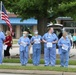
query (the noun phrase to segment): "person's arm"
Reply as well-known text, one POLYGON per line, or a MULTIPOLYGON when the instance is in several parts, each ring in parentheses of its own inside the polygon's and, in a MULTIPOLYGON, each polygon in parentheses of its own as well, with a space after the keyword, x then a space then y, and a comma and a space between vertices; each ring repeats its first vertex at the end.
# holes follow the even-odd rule
POLYGON ((9 42, 9 40, 8 40, 6 35, 4 42, 4 44, 10 43, 9 42))
POLYGON ((30 39, 28 37, 28 43, 26 44, 30 45, 30 39))
POLYGON ((58 47, 62 47, 61 39, 59 39, 58 43, 58 47))
POLYGON ((4 42, 4 44, 6 44, 10 42, 9 39, 8 41, 4 42))
POLYGON ((12 36, 10 36, 10 40, 12 43, 12 36))
POLYGON ((30 41, 32 45, 34 42, 34 40, 33 35, 30 41))
POLYGON ((11 44, 13 44, 13 38, 11 36, 11 44))
POLYGON ((21 38, 19 38, 18 43, 20 46, 21 42, 21 38))
POLYGON ((69 39, 69 51, 71 48, 71 41, 69 39))
POLYGON ((58 38, 55 34, 55 40, 51 43, 56 44, 58 42, 58 38))
POLYGON ((40 42, 42 42, 42 36, 40 36, 40 42))
POLYGON ((47 41, 43 39, 42 41, 45 43, 47 43, 47 41))
MULTIPOLYGON (((9 39, 4 42, 4 44, 11 43, 12 39, 11 35, 9 38, 9 39)), ((6 36, 6 38, 7 38, 7 37, 6 36)))
POLYGON ((47 42, 45 39, 45 33, 42 38, 42 40, 44 43, 48 43, 47 42))
POLYGON ((57 40, 55 41, 51 42, 54 44, 55 44, 59 41, 57 40))

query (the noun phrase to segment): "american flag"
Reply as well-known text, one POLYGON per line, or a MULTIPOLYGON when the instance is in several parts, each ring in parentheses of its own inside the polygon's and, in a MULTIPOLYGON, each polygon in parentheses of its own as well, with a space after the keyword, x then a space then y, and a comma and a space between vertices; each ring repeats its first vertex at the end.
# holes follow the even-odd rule
POLYGON ((1 19, 5 21, 9 28, 12 35, 13 35, 12 29, 12 25, 11 24, 8 16, 6 12, 6 10, 2 2, 1 6, 2 4, 2 8, 1 19))

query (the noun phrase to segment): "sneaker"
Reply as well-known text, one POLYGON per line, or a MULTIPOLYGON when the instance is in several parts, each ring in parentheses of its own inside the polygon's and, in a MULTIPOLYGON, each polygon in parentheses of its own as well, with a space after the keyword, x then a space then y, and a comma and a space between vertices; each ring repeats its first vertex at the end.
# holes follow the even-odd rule
POLYGON ((50 66, 48 65, 44 64, 46 65, 43 66, 50 66))

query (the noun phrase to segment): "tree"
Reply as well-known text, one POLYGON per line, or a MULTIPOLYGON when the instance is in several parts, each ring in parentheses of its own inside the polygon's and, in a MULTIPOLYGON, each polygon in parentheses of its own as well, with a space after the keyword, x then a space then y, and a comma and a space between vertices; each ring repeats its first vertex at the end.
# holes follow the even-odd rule
POLYGON ((75 16, 76 10, 75 11, 76 5, 76 0, 68 0, 70 1, 66 0, 2 0, 9 11, 13 12, 21 17, 22 17, 23 20, 29 18, 31 18, 32 17, 37 19, 38 21, 38 25, 37 25, 39 33, 40 34, 42 35, 46 32, 47 28, 47 23, 48 23, 56 18, 56 17, 61 16, 70 16, 71 15, 74 19, 76 15, 75 16))
POLYGON ((63 4, 65 3, 61 3, 61 5, 59 7, 58 13, 61 13, 65 16, 69 16, 73 18, 75 21, 76 19, 76 13, 75 15, 76 11, 75 9, 76 7, 76 0, 75 1, 67 3, 63 4))

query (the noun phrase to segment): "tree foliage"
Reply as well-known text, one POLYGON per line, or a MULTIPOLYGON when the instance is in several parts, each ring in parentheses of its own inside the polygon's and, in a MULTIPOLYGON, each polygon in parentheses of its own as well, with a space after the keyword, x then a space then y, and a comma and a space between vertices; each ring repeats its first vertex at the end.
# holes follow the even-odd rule
POLYGON ((17 14, 23 18, 24 19, 32 17, 34 17, 38 19, 38 18, 45 17, 47 16, 48 18, 51 17, 53 18, 55 15, 55 17, 60 16, 68 16, 66 15, 70 16, 72 13, 72 17, 74 15, 75 17, 76 10, 75 12, 76 4, 76 0, 2 0, 4 4, 8 10, 17 14))
POLYGON ((75 15, 76 11, 75 9, 76 7, 76 0, 75 1, 67 3, 63 4, 65 3, 63 3, 59 6, 58 13, 61 13, 65 16, 69 16, 73 18, 75 21, 76 19, 76 13, 75 15))
POLYGON ((61 16, 70 16, 76 20, 76 14, 75 16, 76 12, 76 9, 75 11, 76 7, 76 0, 2 0, 5 6, 9 11, 13 12, 21 17, 23 18, 21 19, 26 19, 32 17, 36 18, 38 21, 38 30, 43 34, 46 30, 46 25, 51 19, 51 21, 55 19, 56 17, 61 16))

